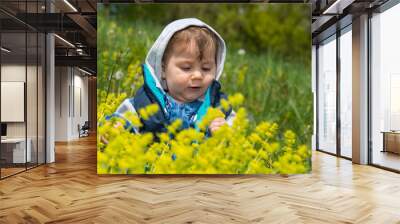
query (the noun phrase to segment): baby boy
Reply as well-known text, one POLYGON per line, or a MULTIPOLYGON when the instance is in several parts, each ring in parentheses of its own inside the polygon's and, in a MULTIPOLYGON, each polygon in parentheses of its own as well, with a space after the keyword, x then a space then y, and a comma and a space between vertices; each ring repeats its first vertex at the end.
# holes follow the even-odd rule
MULTIPOLYGON (((124 118, 124 113, 130 111, 135 112, 148 105, 157 103, 161 109, 154 115, 148 119, 141 119, 143 126, 139 128, 131 126, 127 119, 126 127, 137 133, 146 132, 165 132, 167 126, 177 119, 182 119, 182 128, 197 128, 197 124, 203 117, 209 107, 219 107, 221 99, 227 98, 220 90, 221 86, 218 81, 222 73, 226 52, 225 42, 214 29, 200 20, 193 18, 175 20, 166 26, 149 51, 143 66, 144 84, 136 93, 134 97, 126 99, 118 108, 114 115, 124 118)), ((232 125, 234 111, 224 111, 225 118, 216 118, 210 124, 208 129, 211 134, 225 124, 232 125)))

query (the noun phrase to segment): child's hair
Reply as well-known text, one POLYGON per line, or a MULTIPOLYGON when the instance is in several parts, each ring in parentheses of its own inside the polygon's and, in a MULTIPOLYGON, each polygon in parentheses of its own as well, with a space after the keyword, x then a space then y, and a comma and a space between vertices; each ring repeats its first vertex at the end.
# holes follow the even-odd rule
POLYGON ((215 63, 217 63, 217 59, 216 61, 218 47, 216 35, 207 28, 203 27, 195 26, 189 26, 189 27, 179 31, 174 34, 171 38, 165 50, 162 60, 163 64, 166 63, 171 55, 173 49, 176 48, 176 43, 184 43, 185 49, 190 44, 193 39, 197 46, 199 54, 198 56, 201 61, 205 52, 209 52, 215 49, 215 63))

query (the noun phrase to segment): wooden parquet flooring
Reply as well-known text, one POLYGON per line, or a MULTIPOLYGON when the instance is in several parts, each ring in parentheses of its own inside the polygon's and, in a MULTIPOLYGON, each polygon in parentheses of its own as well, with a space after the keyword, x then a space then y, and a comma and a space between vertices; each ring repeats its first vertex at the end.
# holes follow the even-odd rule
POLYGON ((19 168, 7 168, 9 167, 5 168, 3 168, 5 167, 1 168, 1 173, 2 177, 6 177, 17 173, 25 170, 25 167, 21 168, 17 167, 19 168))
POLYGON ((0 181, 0 223, 374 223, 400 223, 400 175, 368 166, 353 165, 351 162, 318 152, 313 153, 313 173, 305 175, 293 175, 288 177, 272 175, 230 176, 203 176, 199 175, 167 176, 163 175, 153 176, 97 176, 96 171, 96 147, 94 136, 67 144, 56 144, 56 163, 42 166, 0 181))

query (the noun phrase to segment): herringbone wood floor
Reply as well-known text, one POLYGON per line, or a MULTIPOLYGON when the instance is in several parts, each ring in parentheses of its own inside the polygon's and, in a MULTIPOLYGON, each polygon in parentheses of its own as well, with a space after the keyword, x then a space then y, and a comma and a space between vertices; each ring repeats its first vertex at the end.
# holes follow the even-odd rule
POLYGON ((40 167, 4 180, 0 181, 0 223, 178 223, 386 223, 400 223, 400 175, 368 166, 352 165, 350 161, 336 158, 316 151, 313 155, 313 173, 308 175, 278 176, 101 176, 96 175, 96 151, 95 138, 91 137, 67 144, 58 144, 56 148, 56 163, 40 167))

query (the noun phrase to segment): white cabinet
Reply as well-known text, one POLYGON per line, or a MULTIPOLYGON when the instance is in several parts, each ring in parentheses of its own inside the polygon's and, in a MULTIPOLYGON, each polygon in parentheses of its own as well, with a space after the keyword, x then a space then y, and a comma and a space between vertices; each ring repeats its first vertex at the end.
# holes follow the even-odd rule
POLYGON ((20 163, 31 162, 31 158, 32 156, 31 152, 32 142, 30 138, 27 138, 27 147, 25 152, 25 138, 6 138, 8 139, 3 139, 1 140, 1 144, 7 147, 11 147, 12 149, 12 163, 20 163))

